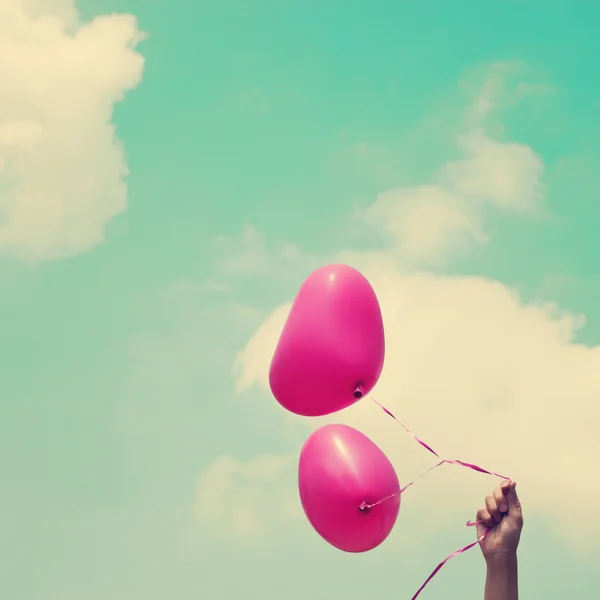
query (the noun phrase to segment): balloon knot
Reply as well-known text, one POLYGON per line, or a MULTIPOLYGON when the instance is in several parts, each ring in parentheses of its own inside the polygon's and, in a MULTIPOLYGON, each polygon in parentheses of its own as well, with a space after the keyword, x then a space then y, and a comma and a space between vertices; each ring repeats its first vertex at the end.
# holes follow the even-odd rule
POLYGON ((353 397, 357 399, 361 399, 364 395, 364 389, 361 384, 358 384, 355 388, 354 392, 353 393, 353 397))
POLYGON ((358 508, 361 513, 366 513, 370 511, 371 506, 364 501, 359 505, 359 507, 358 508))

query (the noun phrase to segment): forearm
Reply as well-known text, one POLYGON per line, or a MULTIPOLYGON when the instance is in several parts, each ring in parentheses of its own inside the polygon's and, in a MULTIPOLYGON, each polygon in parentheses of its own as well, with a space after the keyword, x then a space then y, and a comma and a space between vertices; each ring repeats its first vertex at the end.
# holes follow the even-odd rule
POLYGON ((515 552, 514 554, 492 557, 487 560, 487 570, 485 587, 484 600, 518 600, 518 576, 517 557, 515 552))

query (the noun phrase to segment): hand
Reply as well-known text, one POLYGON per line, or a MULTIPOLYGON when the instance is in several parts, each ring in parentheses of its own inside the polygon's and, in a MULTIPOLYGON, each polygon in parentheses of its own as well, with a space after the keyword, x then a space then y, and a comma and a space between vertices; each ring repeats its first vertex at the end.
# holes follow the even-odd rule
POLYGON ((521 506, 516 491, 516 482, 510 481, 504 481, 501 486, 495 489, 492 496, 486 497, 486 506, 477 512, 477 521, 482 522, 476 526, 478 539, 487 531, 487 536, 479 543, 486 562, 495 557, 516 555, 517 547, 519 543, 523 522, 521 506))

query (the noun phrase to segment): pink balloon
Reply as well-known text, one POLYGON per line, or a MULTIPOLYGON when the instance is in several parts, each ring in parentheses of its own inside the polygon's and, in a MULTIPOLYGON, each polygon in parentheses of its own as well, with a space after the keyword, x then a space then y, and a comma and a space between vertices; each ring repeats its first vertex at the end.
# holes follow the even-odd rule
POLYGON ((346 425, 327 425, 318 429, 308 438, 301 452, 299 464, 299 488, 302 505, 307 518, 318 534, 335 547, 347 552, 365 552, 377 547, 388 537, 398 517, 400 506, 400 484, 394 468, 382 450, 366 436, 357 430, 346 425), (374 507, 361 511, 361 506, 375 503, 385 498, 389 499, 374 507))
POLYGON ((313 272, 304 282, 296 297, 281 335, 271 363, 269 376, 272 393, 282 406, 293 413, 306 416, 323 416, 343 409, 355 403, 375 386, 383 368, 385 349, 384 330, 380 307, 373 288, 362 274, 349 266, 336 264, 323 267, 313 272))

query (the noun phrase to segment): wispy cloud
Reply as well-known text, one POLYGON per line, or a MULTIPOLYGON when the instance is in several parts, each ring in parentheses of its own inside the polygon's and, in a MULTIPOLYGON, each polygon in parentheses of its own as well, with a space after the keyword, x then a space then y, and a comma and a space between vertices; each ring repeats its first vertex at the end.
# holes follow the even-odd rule
POLYGON ((197 488, 196 505, 196 515, 199 523, 206 528, 210 529, 220 536, 252 539, 262 534, 266 528, 275 527, 280 519, 299 518, 303 514, 298 504, 294 483, 296 459, 292 456, 262 455, 251 460, 240 461, 228 456, 220 456, 199 476, 197 488))

